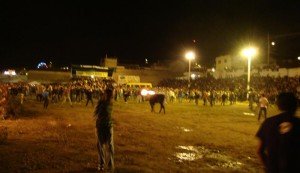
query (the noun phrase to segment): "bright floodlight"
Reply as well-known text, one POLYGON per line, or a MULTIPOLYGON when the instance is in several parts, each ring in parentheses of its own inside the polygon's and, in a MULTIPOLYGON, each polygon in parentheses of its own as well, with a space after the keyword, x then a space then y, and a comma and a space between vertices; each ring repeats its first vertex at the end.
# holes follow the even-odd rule
POLYGON ((186 59, 191 60, 195 59, 195 53, 191 51, 190 51, 186 53, 185 56, 186 59))
POLYGON ((300 56, 298 56, 298 60, 300 60, 300 56))
POLYGON ((271 42, 271 45, 274 46, 275 44, 275 42, 271 42))
POLYGON ((251 47, 250 48, 246 48, 242 50, 242 55, 246 57, 252 57, 256 55, 257 54, 257 50, 255 48, 251 47))
POLYGON ((150 95, 154 95, 155 93, 155 91, 149 90, 148 93, 150 95))
POLYGON ((146 96, 148 93, 149 92, 145 89, 142 89, 141 94, 142 96, 146 96))
POLYGON ((153 95, 155 94, 155 91, 149 90, 149 91, 145 89, 142 89, 141 94, 142 96, 153 95))
POLYGON ((194 79, 195 79, 196 75, 195 74, 191 74, 191 78, 194 79))

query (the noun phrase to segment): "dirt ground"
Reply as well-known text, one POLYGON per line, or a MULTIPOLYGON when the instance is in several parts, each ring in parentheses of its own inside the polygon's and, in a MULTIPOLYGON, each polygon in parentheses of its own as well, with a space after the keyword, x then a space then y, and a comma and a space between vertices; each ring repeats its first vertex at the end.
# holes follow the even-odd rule
MULTIPOLYGON (((166 103, 166 114, 151 113, 148 102, 138 103, 131 101, 127 104, 122 101, 114 102, 114 109, 113 113, 114 123, 115 167, 115 172, 263 172, 261 165, 256 154, 256 141, 255 134, 261 123, 257 121, 256 113, 249 110, 246 103, 239 103, 232 105, 220 106, 220 104, 213 107, 200 105, 197 106, 193 103, 166 103)), ((96 172, 97 162, 96 141, 93 114, 94 107, 90 104, 87 108, 84 103, 76 103, 73 107, 69 105, 51 104, 47 110, 42 108, 42 104, 32 99, 24 103, 22 114, 17 119, 5 120, 0 120, 0 126, 8 127, 8 141, 0 145, 0 172, 96 172)), ((269 114, 274 115, 278 110, 274 107, 269 108, 269 114)), ((158 110, 158 105, 154 108, 158 110)))

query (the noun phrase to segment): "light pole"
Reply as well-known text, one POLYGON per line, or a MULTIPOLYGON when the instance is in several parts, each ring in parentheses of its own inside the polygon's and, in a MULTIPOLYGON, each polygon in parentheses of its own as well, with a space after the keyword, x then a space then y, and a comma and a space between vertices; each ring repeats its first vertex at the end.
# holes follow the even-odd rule
POLYGON ((246 48, 242 50, 242 55, 246 57, 247 57, 248 61, 248 69, 247 84, 247 92, 249 92, 250 88, 250 78, 251 66, 251 62, 252 58, 256 55, 257 51, 255 48, 251 47, 247 48, 246 48))
POLYGON ((188 82, 190 85, 191 71, 191 60, 194 60, 195 58, 195 53, 192 51, 190 51, 185 54, 185 58, 188 59, 189 63, 189 69, 188 78, 188 82))

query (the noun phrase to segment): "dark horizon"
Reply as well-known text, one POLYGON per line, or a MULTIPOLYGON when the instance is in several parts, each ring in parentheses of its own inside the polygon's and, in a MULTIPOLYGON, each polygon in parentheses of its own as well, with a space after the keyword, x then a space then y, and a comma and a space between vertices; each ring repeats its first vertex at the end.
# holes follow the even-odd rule
POLYGON ((201 0, 180 2, 175 1, 165 2, 154 1, 132 2, 123 2, 92 4, 85 2, 59 3, 49 2, 32 3, 22 2, 17 4, 8 2, 2 4, 0 16, 2 29, 0 55, 0 69, 11 67, 25 67, 34 68, 42 59, 48 62, 52 61, 54 67, 73 64, 99 64, 102 57, 117 57, 119 63, 142 64, 146 57, 150 63, 167 60, 171 61, 184 60, 184 51, 194 49, 197 53, 197 62, 205 66, 213 66, 215 57, 229 53, 237 54, 241 47, 251 43, 259 48, 259 58, 266 58, 268 32, 276 44, 271 51, 271 57, 279 60, 286 59, 296 59, 300 54, 300 26, 300 17, 299 12, 300 2, 270 1, 249 2, 234 0, 214 0, 208 1, 201 0), (274 37, 282 34, 286 36, 275 38, 274 37))

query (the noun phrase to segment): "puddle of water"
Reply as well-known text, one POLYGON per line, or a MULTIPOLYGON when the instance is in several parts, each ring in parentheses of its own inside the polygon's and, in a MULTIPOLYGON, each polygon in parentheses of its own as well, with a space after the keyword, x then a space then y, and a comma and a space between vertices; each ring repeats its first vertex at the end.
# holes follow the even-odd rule
POLYGON ((243 165, 243 163, 236 161, 232 158, 223 154, 218 150, 209 149, 204 147, 205 146, 196 146, 198 147, 192 146, 179 146, 175 149, 179 150, 175 155, 179 162, 190 161, 195 161, 201 159, 205 160, 210 163, 206 164, 212 168, 225 168, 240 169, 243 165))
POLYGON ((189 151, 198 153, 198 149, 196 147, 192 146, 178 146, 177 149, 180 149, 189 151))
POLYGON ((197 160, 203 157, 202 155, 198 154, 198 149, 193 146, 179 146, 176 148, 180 150, 183 152, 179 152, 174 155, 179 159, 180 162, 187 161, 192 161, 197 160))
POLYGON ((242 113, 245 115, 252 116, 256 116, 255 115, 254 113, 244 112, 242 113))
POLYGON ((176 153, 176 157, 180 159, 179 161, 181 162, 186 161, 192 161, 197 160, 203 157, 200 155, 195 154, 197 153, 176 153))

